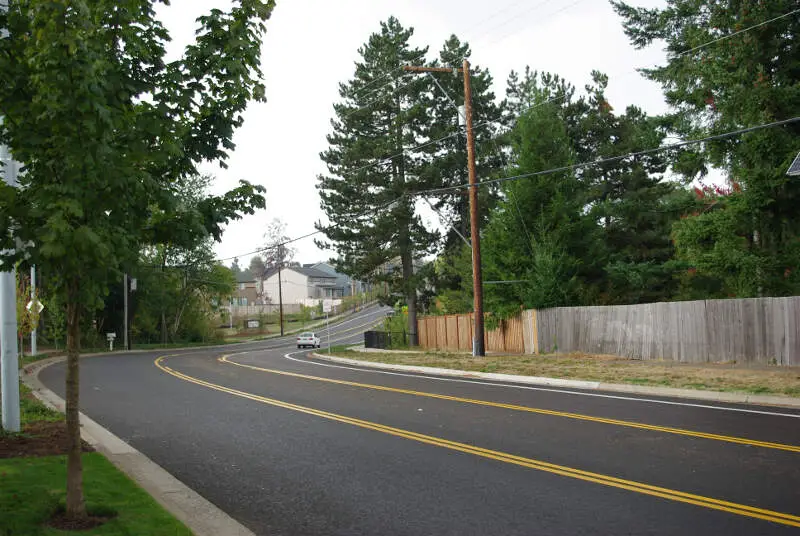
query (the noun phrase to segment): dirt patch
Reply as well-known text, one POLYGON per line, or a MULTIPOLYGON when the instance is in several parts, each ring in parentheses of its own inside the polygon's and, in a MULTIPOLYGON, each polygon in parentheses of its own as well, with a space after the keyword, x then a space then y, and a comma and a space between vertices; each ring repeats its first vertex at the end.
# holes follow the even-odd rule
POLYGON ((63 531, 88 531, 104 524, 114 517, 102 517, 89 515, 85 518, 76 520, 67 518, 65 512, 59 512, 52 517, 47 523, 48 526, 63 531))
MULTIPOLYGON (((18 434, 0 433, 0 458, 25 457, 34 457, 66 454, 68 444, 65 423, 61 422, 36 421, 25 425, 22 432, 18 434)), ((85 452, 91 452, 95 450, 83 440, 81 449, 85 452)))

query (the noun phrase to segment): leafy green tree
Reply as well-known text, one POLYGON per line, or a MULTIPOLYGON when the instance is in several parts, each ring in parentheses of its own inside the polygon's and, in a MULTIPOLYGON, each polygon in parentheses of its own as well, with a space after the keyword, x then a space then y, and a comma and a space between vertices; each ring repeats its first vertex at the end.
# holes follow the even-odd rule
POLYGON ((421 282, 414 272, 415 262, 436 247, 438 236, 426 229, 416 211, 415 200, 409 195, 437 184, 421 174, 421 156, 404 150, 417 145, 427 132, 428 116, 423 95, 432 90, 429 81, 415 75, 404 78, 387 77, 385 73, 397 73, 403 65, 419 62, 425 50, 410 47, 409 42, 414 30, 404 28, 396 18, 390 16, 359 50, 362 59, 356 64, 354 79, 340 85, 341 102, 333 106, 337 117, 332 121, 333 132, 328 136, 329 148, 321 154, 329 173, 319 177, 318 190, 329 223, 317 223, 327 238, 320 245, 337 251, 336 269, 360 280, 388 281, 394 290, 404 295, 409 310, 408 321, 412 344, 416 344, 417 290, 421 282), (385 159, 381 164, 371 165, 378 159, 385 159))
MULTIPOLYGON (((208 197, 189 210, 180 206, 179 188, 203 160, 224 162, 248 100, 264 98, 259 69, 262 33, 274 1, 238 0, 227 13, 216 8, 200 19, 196 39, 179 59, 166 63, 164 45, 170 35, 155 17, 152 0, 63 0, 18 0, 0 18, 0 29, 11 37, 0 40, 0 70, 6 78, 0 88, 0 114, 5 116, 0 139, 11 147, 15 158, 25 166, 20 189, 0 188, 0 224, 13 224, 22 243, 34 242, 30 261, 59 276, 55 291, 65 304, 67 333, 66 413, 68 437, 66 516, 71 519, 85 518, 78 414, 80 331, 82 314, 99 306, 110 282, 120 281, 121 271, 136 263, 141 244, 171 243, 189 246, 210 237, 219 239, 224 223, 265 204, 259 189, 246 183, 221 197, 208 197)), ((14 246, 6 234, 0 240, 2 249, 14 246)))
MULTIPOLYGON (((663 41, 667 55, 666 65, 642 71, 646 77, 661 84, 671 110, 668 117, 671 129, 680 136, 700 137, 791 118, 800 110, 800 44, 796 37, 800 31, 800 19, 795 14, 783 17, 797 7, 795 0, 747 1, 669 0, 663 8, 636 8, 624 2, 612 2, 632 43, 639 49, 663 41)), ((691 179, 702 178, 711 165, 723 170, 729 183, 740 188, 729 202, 682 221, 674 236, 682 259, 703 277, 715 279, 724 286, 723 294, 742 296, 798 294, 800 286, 800 183, 784 174, 796 152, 800 126, 796 123, 706 144, 681 156, 674 167, 691 179), (721 245, 734 250, 722 251, 721 245)))

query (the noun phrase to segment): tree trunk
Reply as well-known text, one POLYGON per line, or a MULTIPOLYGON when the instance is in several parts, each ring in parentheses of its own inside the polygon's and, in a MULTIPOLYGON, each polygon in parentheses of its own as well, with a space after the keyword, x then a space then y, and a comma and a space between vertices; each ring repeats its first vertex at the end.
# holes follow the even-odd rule
POLYGON ((418 346, 417 329, 417 303, 416 286, 413 280, 413 258, 410 250, 407 249, 401 253, 401 257, 404 285, 406 296, 408 312, 409 345, 413 347, 418 346))
POLYGON ((67 482, 66 513, 67 519, 78 519, 87 517, 83 493, 80 426, 79 419, 79 363, 80 341, 80 321, 79 282, 76 278, 68 283, 67 294, 67 362, 66 389, 66 425, 68 450, 67 455, 67 482))

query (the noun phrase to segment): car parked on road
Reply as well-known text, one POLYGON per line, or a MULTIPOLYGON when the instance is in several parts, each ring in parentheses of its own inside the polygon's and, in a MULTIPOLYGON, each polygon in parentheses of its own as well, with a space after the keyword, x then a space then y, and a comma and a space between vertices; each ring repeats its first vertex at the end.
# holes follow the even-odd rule
POLYGON ((315 333, 311 332, 302 332, 297 337, 297 348, 311 347, 314 348, 320 348, 321 342, 320 338, 315 333))

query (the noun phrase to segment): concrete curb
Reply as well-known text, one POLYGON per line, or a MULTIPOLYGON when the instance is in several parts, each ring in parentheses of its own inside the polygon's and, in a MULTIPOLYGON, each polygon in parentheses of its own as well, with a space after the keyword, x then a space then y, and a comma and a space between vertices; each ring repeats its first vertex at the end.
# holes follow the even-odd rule
MULTIPOLYGON (((82 438, 138 484, 169 512, 187 526, 197 536, 255 536, 254 533, 174 477, 146 456, 82 413, 80 413, 81 431, 82 438)), ((64 355, 39 361, 24 367, 21 376, 22 381, 32 390, 34 395, 46 405, 61 412, 65 410, 65 401, 44 386, 38 377, 39 372, 48 366, 65 360, 64 355)))
POLYGON ((471 379, 481 379, 522 384, 615 392, 631 394, 690 399, 731 403, 789 407, 800 408, 800 399, 781 396, 726 392, 704 391, 689 389, 644 386, 542 377, 488 373, 419 366, 379 363, 313 353, 314 358, 339 363, 385 370, 417 373, 471 379))

